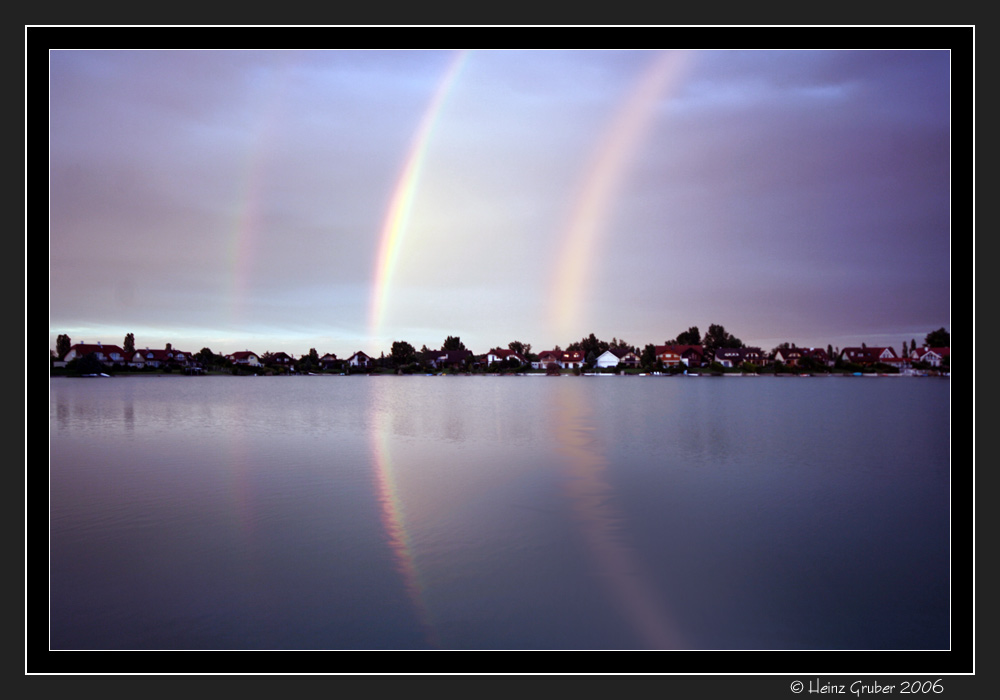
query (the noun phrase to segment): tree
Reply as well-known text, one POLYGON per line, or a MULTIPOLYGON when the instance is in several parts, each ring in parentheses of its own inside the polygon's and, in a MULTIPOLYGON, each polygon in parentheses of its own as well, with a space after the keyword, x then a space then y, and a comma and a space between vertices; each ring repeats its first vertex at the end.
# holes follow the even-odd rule
POLYGON ((523 357, 526 357, 531 351, 531 344, 515 340, 508 344, 508 349, 509 349, 517 353, 523 357))
POLYGON ((713 357, 715 349, 724 348, 739 348, 743 347, 743 342, 739 339, 726 332, 723 326, 718 324, 711 324, 703 340, 703 344, 705 348, 706 357, 713 357))
POLYGON ((135 343, 134 334, 130 332, 126 334, 123 343, 123 349, 127 358, 131 358, 135 351, 135 343))
POLYGON ((397 368, 401 366, 410 364, 414 362, 416 358, 416 350, 412 345, 405 341, 396 341, 392 343, 391 352, 391 356, 393 364, 397 368))
POLYGON ((676 337, 675 342, 676 344, 685 345, 699 345, 702 343, 700 333, 697 326, 692 326, 687 331, 683 332, 676 337))
POLYGON ((950 333, 943 327, 926 335, 924 343, 926 347, 950 347, 950 333))
POLYGON ((302 355, 299 359, 294 361, 294 369, 298 372, 311 373, 319 368, 320 363, 318 353, 315 348, 310 348, 309 352, 302 355))
POLYGON ((585 356, 594 353, 595 357, 603 353, 610 346, 607 342, 599 340, 593 332, 589 336, 582 339, 567 346, 567 351, 582 351, 585 356))
POLYGON ((71 340, 69 336, 61 333, 57 338, 56 345, 56 353, 58 358, 60 359, 64 358, 71 348, 71 340))
POLYGON ((219 359, 208 347, 204 347, 194 355, 195 359, 204 367, 220 364, 219 359))
POLYGON ((446 351, 461 350, 466 350, 465 345, 461 342, 460 337, 454 336, 455 337, 448 335, 442 346, 442 350, 446 351))
POLYGON ((634 352, 635 348, 628 343, 623 339, 618 339, 613 337, 612 342, 604 349, 614 349, 623 350, 629 352, 634 352))
POLYGON ((652 369, 656 361, 655 345, 651 344, 647 344, 643 349, 640 359, 640 363, 643 368, 652 369))

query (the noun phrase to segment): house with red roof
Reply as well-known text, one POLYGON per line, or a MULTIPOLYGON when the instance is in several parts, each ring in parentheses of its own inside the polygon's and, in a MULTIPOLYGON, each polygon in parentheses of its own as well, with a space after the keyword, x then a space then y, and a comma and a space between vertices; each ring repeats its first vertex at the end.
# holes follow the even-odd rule
POLYGON ((243 351, 238 351, 225 356, 226 358, 235 364, 256 367, 261 366, 260 356, 255 353, 248 350, 243 351))
POLYGON ((523 364, 527 361, 521 354, 509 349, 493 348, 484 357, 486 365, 497 363, 501 363, 511 359, 519 364, 523 364))
POLYGON ((878 363, 892 364, 898 362, 899 359, 895 351, 892 347, 864 347, 849 347, 842 350, 840 356, 842 360, 852 363, 862 365, 868 365, 878 363))
POLYGON ((93 355, 102 363, 109 366, 116 364, 123 364, 127 362, 126 354, 120 346, 114 345, 104 345, 100 342, 93 344, 80 343, 72 345, 70 349, 62 359, 67 362, 84 357, 88 355, 93 355))
POLYGON ((129 365, 134 367, 141 368, 147 367, 158 368, 172 364, 187 365, 189 357, 187 353, 182 352, 171 349, 152 349, 148 348, 135 351, 129 359, 129 365))
POLYGON ((540 369, 577 369, 582 368, 585 361, 585 357, 583 351, 546 350, 538 354, 538 360, 532 363, 533 368, 540 369))
POLYGON ((537 360, 532 362, 532 368, 539 369, 560 368, 561 351, 549 350, 539 352, 537 360))
POLYGON ((654 353, 657 360, 667 367, 683 364, 690 367, 697 367, 702 365, 704 360, 704 349, 702 345, 668 344, 654 346, 654 353))

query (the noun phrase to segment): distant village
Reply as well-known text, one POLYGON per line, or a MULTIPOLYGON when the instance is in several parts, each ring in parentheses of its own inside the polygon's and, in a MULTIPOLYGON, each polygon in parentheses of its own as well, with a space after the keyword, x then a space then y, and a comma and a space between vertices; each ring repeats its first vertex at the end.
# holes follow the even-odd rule
POLYGON ((716 375, 805 374, 949 375, 950 371, 950 335, 944 328, 928 333, 919 346, 914 338, 898 347, 876 346, 809 348, 784 343, 768 352, 745 345, 718 325, 711 325, 703 337, 694 326, 665 344, 648 344, 639 348, 616 338, 607 343, 591 335, 567 346, 533 352, 530 344, 515 341, 479 354, 467 348, 458 336, 448 336, 440 349, 416 348, 404 341, 394 341, 388 352, 375 357, 360 350, 344 358, 312 349, 297 358, 285 352, 256 352, 248 349, 227 354, 216 354, 206 347, 197 352, 178 349, 168 343, 164 348, 137 347, 133 334, 127 334, 121 346, 96 342, 73 343, 67 335, 58 336, 56 350, 50 353, 50 374, 84 376, 133 372, 252 375, 375 374, 626 374, 649 375, 700 374, 716 375))

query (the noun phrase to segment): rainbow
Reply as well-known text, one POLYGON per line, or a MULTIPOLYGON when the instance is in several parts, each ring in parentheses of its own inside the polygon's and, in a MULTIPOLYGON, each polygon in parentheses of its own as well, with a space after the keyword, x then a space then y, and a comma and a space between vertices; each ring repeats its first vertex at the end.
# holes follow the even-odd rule
POLYGON ((241 171, 243 176, 238 190, 233 223, 228 239, 227 256, 230 262, 229 273, 230 315, 234 321, 241 321, 250 289, 250 280, 256 259, 258 236, 261 227, 263 194, 265 190, 267 145, 273 142, 286 105, 287 77, 295 52, 288 54, 279 52, 275 54, 279 61, 271 78, 264 86, 264 93, 257 121, 250 133, 251 147, 241 171))
POLYGON ((581 392, 582 383, 557 382, 555 388, 552 432, 557 448, 563 453, 569 479, 565 480, 566 494, 576 516, 596 568, 624 619, 650 649, 675 649, 684 648, 680 632, 668 608, 669 601, 652 585, 635 554, 622 538, 620 530, 621 518, 613 506, 614 493, 607 480, 609 462, 595 429, 598 423, 592 404, 581 392))
POLYGON ((579 185, 577 196, 557 253, 559 263, 550 293, 550 327, 564 337, 585 333, 587 329, 581 327, 581 312, 586 306, 585 292, 600 234, 606 223, 624 175, 667 88, 677 84, 687 54, 672 52, 657 52, 628 95, 592 156, 584 178, 579 185))
POLYGON ((381 231, 380 244, 375 271, 375 282, 371 299, 369 318, 370 335, 375 339, 380 333, 388 300, 390 287, 407 227, 409 217, 431 134, 447 98, 466 59, 468 51, 460 51, 453 57, 426 110, 415 134, 396 185, 394 189, 381 231))
POLYGON ((410 534, 406 525, 405 512, 399 490, 390 445, 387 413, 375 407, 371 419, 371 433, 375 487, 381 510, 381 521, 387 537, 389 547, 393 554, 405 588, 430 646, 436 648, 439 644, 429 609, 424 598, 424 587, 421 574, 417 566, 410 534))

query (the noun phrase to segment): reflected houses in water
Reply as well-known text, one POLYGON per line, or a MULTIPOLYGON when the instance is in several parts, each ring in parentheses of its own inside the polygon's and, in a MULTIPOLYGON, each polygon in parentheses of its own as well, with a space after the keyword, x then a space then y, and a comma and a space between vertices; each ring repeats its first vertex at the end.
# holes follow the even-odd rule
POLYGON ((621 529, 622 517, 614 506, 615 492, 606 478, 609 462, 598 434, 598 420, 591 403, 578 393, 582 385, 560 381, 554 392, 554 433, 567 470, 566 493, 594 561, 597 575, 605 581, 615 604, 641 640, 651 649, 684 649, 678 629, 669 612, 665 592, 654 589, 634 551, 624 539, 621 529))

